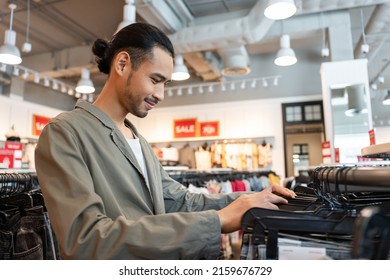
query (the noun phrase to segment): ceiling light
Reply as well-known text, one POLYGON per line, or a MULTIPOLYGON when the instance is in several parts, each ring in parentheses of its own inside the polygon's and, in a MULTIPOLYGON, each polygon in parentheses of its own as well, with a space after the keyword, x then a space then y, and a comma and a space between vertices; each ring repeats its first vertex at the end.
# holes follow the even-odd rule
POLYGON ((29 75, 29 72, 26 70, 24 70, 24 73, 22 75, 23 79, 27 79, 29 75))
POLYGON ((366 37, 364 27, 363 10, 361 7, 360 12, 361 23, 362 31, 362 36, 363 42, 361 46, 361 50, 362 54, 368 54, 369 52, 369 46, 366 41, 366 37))
POLYGON ((348 108, 345 112, 345 116, 352 117, 358 114, 367 113, 368 111, 364 97, 364 84, 357 84, 359 85, 354 85, 346 87, 346 92, 348 96, 348 108))
POLYGON ((58 90, 59 86, 58 87, 58 82, 55 80, 53 80, 52 89, 54 90, 58 90))
POLYGON ((295 5, 294 0, 268 0, 267 5, 264 11, 264 15, 268 18, 274 20, 279 20, 288 18, 295 14, 297 9, 295 5))
POLYGON ((175 58, 175 66, 172 75, 172 80, 179 81, 185 80, 189 78, 190 76, 187 68, 184 64, 183 56, 179 54, 175 58))
POLYGON ((118 26, 117 31, 121 30, 124 27, 136 22, 136 8, 134 2, 134 0, 126 0, 126 4, 124 5, 123 12, 123 20, 118 26))
POLYGON ((289 66, 295 64, 297 61, 297 57, 296 59, 295 52, 290 47, 290 39, 289 35, 285 35, 287 34, 281 36, 280 43, 281 47, 278 52, 275 60, 274 63, 279 66, 289 66))
POLYGON ((384 76, 378 76, 378 78, 377 79, 380 84, 384 84, 385 80, 384 76))
POLYGON ((221 49, 220 48, 219 52, 222 58, 224 67, 221 71, 222 75, 231 77, 242 76, 246 75, 250 73, 250 69, 248 65, 249 63, 249 57, 246 49, 242 44, 241 46, 221 49))
POLYGON ((26 40, 25 42, 22 46, 22 51, 26 53, 27 53, 31 52, 32 46, 30 42, 29 44, 29 34, 30 16, 30 0, 28 0, 27 3, 27 16, 26 23, 27 21, 26 32, 26 40))
POLYGON ((387 95, 383 101, 382 103, 385 105, 390 105, 390 89, 387 93, 387 95))
POLYGON ((4 43, 0 48, 0 62, 7 64, 13 65, 20 64, 22 61, 19 50, 16 46, 15 44, 16 40, 16 32, 12 30, 13 14, 15 7, 16 9, 16 4, 12 3, 8 5, 11 10, 10 19, 10 25, 9 29, 5 31, 4 43))
POLYGON ((268 83, 266 79, 264 79, 263 82, 263 87, 268 87, 268 83))
POLYGON ((254 88, 256 87, 256 80, 253 80, 251 84, 251 87, 254 88))
POLYGON ((14 66, 13 75, 15 76, 19 76, 19 68, 18 68, 14 66))
POLYGON ((92 103, 94 100, 94 99, 93 95, 89 95, 88 100, 88 102, 92 103))
POLYGON ((93 93, 95 90, 95 89, 92 82, 90 78, 90 72, 88 71, 89 70, 84 68, 82 69, 81 78, 76 87, 76 91, 80 93, 89 94, 93 93))
POLYGON ((50 86, 50 82, 48 78, 46 76, 44 79, 44 86, 49 87, 50 86))
POLYGON ((64 93, 68 90, 67 89, 65 85, 66 84, 61 84, 61 92, 64 93))
POLYGON ((199 86, 198 90, 200 94, 201 92, 201 95, 204 91, 202 86, 199 86))
POLYGON ((36 72, 34 75, 34 82, 38 84, 40 82, 40 78, 38 74, 36 72))
POLYGON ((325 58, 329 57, 330 53, 330 51, 328 47, 323 47, 321 50, 321 55, 324 59, 325 58))
POLYGON ((193 92, 192 91, 192 87, 189 87, 187 92, 190 96, 193 92))

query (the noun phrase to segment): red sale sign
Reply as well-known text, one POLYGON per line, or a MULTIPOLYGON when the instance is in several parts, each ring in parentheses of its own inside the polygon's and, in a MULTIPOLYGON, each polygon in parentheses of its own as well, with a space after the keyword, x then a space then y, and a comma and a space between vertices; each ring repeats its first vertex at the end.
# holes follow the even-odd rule
POLYGON ((204 122, 200 123, 200 136, 219 136, 219 123, 218 121, 214 121, 212 122, 204 122))
POLYGON ((197 137, 196 136, 196 132, 197 120, 198 119, 195 118, 191 119, 186 119, 174 120, 174 138, 197 137))
POLYGON ((50 121, 51 118, 46 117, 33 114, 32 125, 32 134, 36 136, 39 136, 41 133, 46 124, 50 121))

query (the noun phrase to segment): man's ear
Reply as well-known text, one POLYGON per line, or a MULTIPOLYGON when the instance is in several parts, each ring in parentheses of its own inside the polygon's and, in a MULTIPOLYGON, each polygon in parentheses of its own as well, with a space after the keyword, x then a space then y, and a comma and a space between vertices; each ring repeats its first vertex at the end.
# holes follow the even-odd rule
POLYGON ((126 69, 127 67, 131 67, 131 65, 130 58, 128 53, 124 51, 122 51, 116 55, 114 69, 115 67, 115 71, 120 75, 123 75, 123 73, 126 69))

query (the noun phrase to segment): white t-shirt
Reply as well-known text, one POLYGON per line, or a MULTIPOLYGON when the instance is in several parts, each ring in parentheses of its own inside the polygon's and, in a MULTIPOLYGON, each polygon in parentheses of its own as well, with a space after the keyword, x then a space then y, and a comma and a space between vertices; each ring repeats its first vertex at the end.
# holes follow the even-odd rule
POLYGON ((134 138, 136 139, 126 139, 130 147, 134 153, 141 168, 142 173, 143 173, 146 180, 147 185, 150 191, 148 176, 144 158, 140 144, 139 138, 134 138))

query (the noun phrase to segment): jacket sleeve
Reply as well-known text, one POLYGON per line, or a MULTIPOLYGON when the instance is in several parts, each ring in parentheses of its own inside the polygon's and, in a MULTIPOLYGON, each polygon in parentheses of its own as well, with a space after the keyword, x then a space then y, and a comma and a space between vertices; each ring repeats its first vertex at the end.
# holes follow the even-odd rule
POLYGON ((186 212, 211 210, 219 210, 225 207, 237 198, 237 197, 243 193, 238 192, 229 194, 203 194, 192 193, 187 190, 187 188, 171 178, 163 168, 161 167, 164 197, 165 207, 166 212, 174 212, 181 211, 186 212))
MULTIPOLYGON (((146 215, 130 219, 121 214, 115 217, 109 217, 106 212, 102 197, 95 192, 93 181, 84 157, 84 143, 76 139, 75 133, 69 124, 51 122, 47 125, 41 135, 36 150, 36 168, 39 181, 53 228, 57 238, 62 259, 216 259, 220 252, 220 237, 221 229, 217 213, 213 210, 187 213, 172 213, 157 215, 146 215)), ((175 190, 171 187, 170 192, 175 190)))

